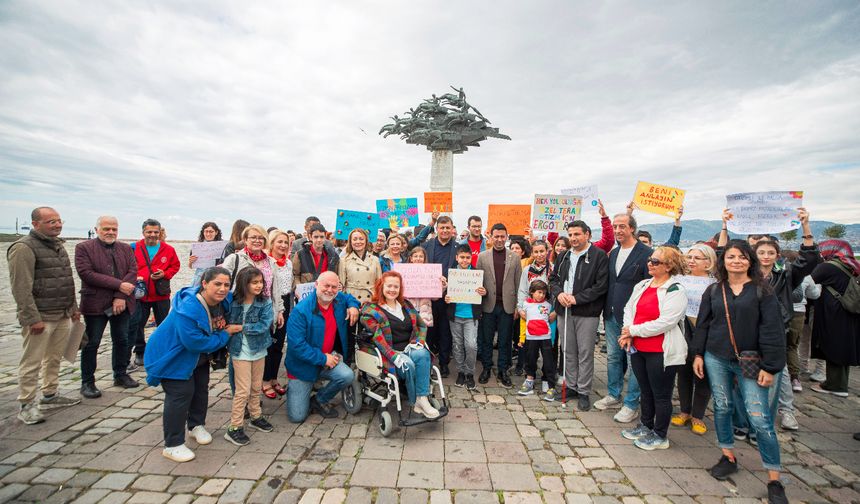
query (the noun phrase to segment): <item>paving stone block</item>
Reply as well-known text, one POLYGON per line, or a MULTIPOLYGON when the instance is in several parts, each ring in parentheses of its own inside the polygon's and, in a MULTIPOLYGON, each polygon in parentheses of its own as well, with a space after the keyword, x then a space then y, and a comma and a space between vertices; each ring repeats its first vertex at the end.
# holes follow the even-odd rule
POLYGON ((444 488, 455 490, 488 490, 492 489, 492 485, 489 470, 486 464, 445 462, 444 467, 445 483, 444 488))
POLYGON ((451 504, 452 500, 450 490, 432 490, 430 493, 430 504, 451 504))
POLYGON ((444 487, 443 462, 432 462, 402 461, 400 464, 400 471, 397 486, 400 488, 440 488, 444 487))
POLYGON ((139 478, 132 484, 132 488, 135 489, 158 492, 162 492, 166 491, 173 481, 173 477, 161 475, 144 475, 139 478))
POLYGON ((15 470, 3 477, 2 482, 6 484, 13 483, 27 483, 42 473, 43 469, 36 467, 23 467, 15 470))
POLYGON ((176 494, 171 497, 167 502, 167 504, 189 504, 194 501, 194 496, 191 494, 176 494))
POLYGON ((129 492, 115 492, 115 491, 108 494, 99 504, 125 504, 133 495, 129 492))
POLYGON ((43 454, 47 454, 54 453, 66 444, 66 443, 54 441, 40 441, 22 450, 26 452, 31 452, 43 454))
POLYGON ((314 488, 319 487, 323 479, 322 475, 307 473, 295 472, 288 482, 292 487, 301 488, 314 488))
POLYGON ((558 492, 563 493, 565 489, 564 483, 561 477, 555 476, 540 476, 540 487, 545 491, 554 492, 558 492))
POLYGON ((230 484, 232 480, 221 478, 214 478, 206 481, 193 492, 197 495, 210 496, 218 496, 222 494, 230 484))
POLYGON ((494 490, 516 490, 536 491, 540 489, 531 465, 525 464, 498 464, 490 463, 488 465, 494 490))
POLYGON ((92 485, 92 488, 104 488, 114 490, 123 490, 136 479, 137 475, 128 473, 109 473, 92 485))
POLYGON ((371 504, 371 499, 372 495, 370 491, 362 487, 352 486, 349 490, 346 500, 346 504, 371 504))
POLYGON ((42 503, 59 488, 57 486, 50 484, 37 484, 32 486, 31 486, 24 492, 18 496, 16 500, 42 503))
POLYGON ((406 503, 425 504, 428 502, 429 494, 428 490, 409 488, 400 490, 400 501, 405 504, 406 503))
POLYGON ((7 502, 11 501, 28 489, 30 486, 22 483, 13 483, 0 487, 0 502, 7 502))
POLYGON ((192 493, 203 484, 203 479, 189 476, 182 476, 175 478, 167 489, 168 493, 180 494, 181 493, 192 493))
POLYGON ((80 488, 64 487, 53 494, 45 500, 40 502, 40 504, 68 504, 75 500, 78 495, 83 491, 80 488))
POLYGON ((255 483, 253 480, 246 480, 234 479, 231 483, 221 495, 218 501, 219 504, 236 504, 245 502, 246 498, 250 493, 255 483))
POLYGON ((296 489, 289 489, 283 491, 279 493, 274 502, 274 504, 296 504, 301 497, 303 491, 296 489))
POLYGON ((279 478, 266 477, 257 483, 251 495, 249 496, 248 501, 251 504, 271 504, 275 499, 283 487, 285 481, 279 478))
POLYGON ((141 491, 134 494, 127 502, 129 504, 163 504, 172 498, 171 494, 160 492, 141 491))
POLYGON ((31 480, 31 483, 39 484, 40 483, 58 485, 62 484, 74 477, 77 471, 73 469, 67 469, 53 468, 46 470, 31 480))
POLYGON ((99 502, 103 498, 108 495, 111 491, 107 489, 91 489, 88 490, 75 500, 75 504, 95 504, 99 502))
POLYGON ((604 494, 620 496, 629 495, 636 495, 637 491, 630 486, 620 483, 604 483, 599 485, 601 490, 604 494))
POLYGON ((599 489, 594 480, 589 476, 578 476, 570 475, 564 477, 565 486, 569 492, 584 494, 598 493, 599 489))
POLYGON ((543 504, 540 493, 514 492, 503 492, 504 504, 543 504))
POLYGON ((495 492, 475 490, 466 490, 464 491, 458 491, 455 495, 455 504, 498 504, 499 500, 498 496, 495 492))
POLYGON ((315 488, 311 488, 313 489, 306 490, 299 501, 299 504, 319 504, 324 494, 324 490, 315 488))

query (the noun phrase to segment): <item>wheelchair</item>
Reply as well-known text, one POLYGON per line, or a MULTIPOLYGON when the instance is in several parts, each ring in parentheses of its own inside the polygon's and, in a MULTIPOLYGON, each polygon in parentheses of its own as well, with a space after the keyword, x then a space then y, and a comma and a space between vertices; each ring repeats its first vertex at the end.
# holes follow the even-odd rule
POLYGON ((449 408, 440 371, 434 363, 431 369, 430 392, 428 399, 431 405, 440 412, 438 418, 430 419, 414 412, 406 400, 406 386, 396 375, 385 366, 385 361, 381 353, 372 340, 372 333, 362 327, 356 338, 355 362, 356 378, 352 385, 342 392, 343 405, 349 414, 357 414, 365 404, 377 403, 377 424, 382 437, 388 437, 395 429, 394 419, 389 411, 389 405, 393 400, 397 413, 397 424, 401 427, 415 426, 425 423, 438 421, 448 414, 449 408), (406 402, 406 411, 404 415, 404 402, 406 402))

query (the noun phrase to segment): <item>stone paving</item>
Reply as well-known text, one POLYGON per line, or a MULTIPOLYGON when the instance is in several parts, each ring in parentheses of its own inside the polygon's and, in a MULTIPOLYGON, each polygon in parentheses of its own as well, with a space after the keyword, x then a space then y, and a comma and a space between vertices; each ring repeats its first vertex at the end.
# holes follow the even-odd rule
MULTIPOLYGON (((766 492, 758 451, 742 441, 736 446, 741 471, 725 483, 712 479, 705 470, 719 459, 710 410, 705 418, 710 432, 701 438, 682 428, 670 428, 670 450, 644 453, 618 435, 622 426, 611 419, 614 412, 576 412, 572 403, 566 407, 500 388, 494 379, 473 393, 446 383, 452 412, 440 422, 396 430, 388 439, 380 436, 373 410, 367 406, 360 414, 327 421, 315 415, 299 426, 288 423, 282 400, 263 399, 264 410, 276 430, 270 434, 248 430, 252 443, 240 449, 223 439, 230 408, 230 392, 223 370, 212 374, 207 425, 214 437, 212 445, 198 446, 188 440, 198 459, 181 465, 161 457, 161 389, 145 387, 128 390, 113 387, 109 370, 110 338, 103 339, 96 382, 104 397, 47 414, 47 422, 29 427, 16 420, 17 364, 21 342, 6 288, 0 294, 0 502, 157 503, 416 503, 663 503, 760 502, 766 492)), ((855 372, 848 400, 818 395, 808 390, 796 396, 801 431, 780 433, 786 489, 791 502, 860 502, 860 443, 852 439, 852 433, 860 430, 858 379, 855 372)), ((76 365, 62 364, 61 393, 77 397, 80 375, 76 365)), ((597 353, 597 392, 605 392, 605 356, 597 353)), ((0 282, 9 285, 3 261, 0 282)), ((133 374, 142 381, 143 372, 133 374)))

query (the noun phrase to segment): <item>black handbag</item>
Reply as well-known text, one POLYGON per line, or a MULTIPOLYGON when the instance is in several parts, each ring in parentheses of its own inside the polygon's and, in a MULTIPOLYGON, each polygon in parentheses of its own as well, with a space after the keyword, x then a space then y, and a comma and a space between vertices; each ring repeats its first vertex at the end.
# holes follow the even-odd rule
POLYGON ((729 333, 732 345, 740 366, 742 376, 749 379, 757 380, 761 369, 761 356, 758 351, 752 350, 746 350, 739 353, 733 333, 732 324, 727 302, 725 283, 722 284, 722 294, 729 333))
MULTIPOLYGON (((163 296, 169 296, 171 292, 170 280, 166 278, 162 277, 162 278, 154 280, 153 279, 155 290, 156 295, 163 296)), ((151 262, 146 247, 144 246, 142 251, 148 268, 150 272, 150 275, 152 275, 153 271, 151 267, 151 262)))

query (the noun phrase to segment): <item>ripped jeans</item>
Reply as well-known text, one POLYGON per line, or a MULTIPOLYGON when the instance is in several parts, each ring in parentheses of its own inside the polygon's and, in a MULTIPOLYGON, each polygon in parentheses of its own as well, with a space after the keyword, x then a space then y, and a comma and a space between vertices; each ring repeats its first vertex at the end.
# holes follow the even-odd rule
POLYGON ((779 446, 774 426, 773 415, 769 398, 769 390, 778 384, 779 376, 775 377, 775 385, 769 388, 760 387, 754 380, 743 377, 739 365, 736 361, 726 360, 707 352, 704 356, 705 367, 713 394, 714 421, 720 448, 727 449, 735 448, 732 424, 733 404, 736 399, 733 396, 734 380, 738 381, 738 388, 750 426, 756 432, 759 450, 765 470, 781 471, 779 446))

